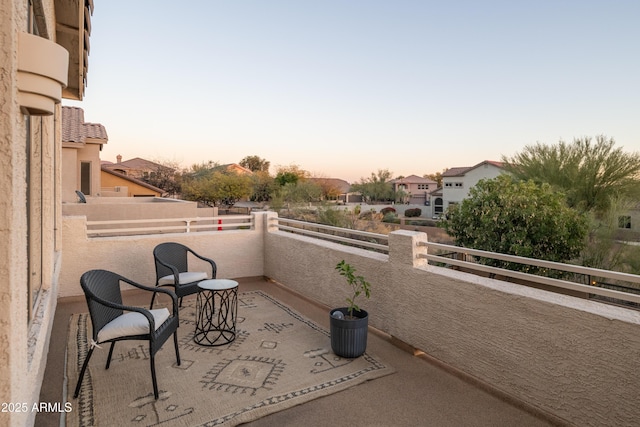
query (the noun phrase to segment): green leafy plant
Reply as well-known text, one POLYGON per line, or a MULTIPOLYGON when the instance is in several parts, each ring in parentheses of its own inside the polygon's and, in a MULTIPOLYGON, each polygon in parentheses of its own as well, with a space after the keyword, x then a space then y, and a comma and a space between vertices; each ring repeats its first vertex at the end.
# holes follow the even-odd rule
POLYGON ((353 318, 353 311, 361 311, 355 301, 357 297, 363 294, 368 299, 371 293, 370 284, 363 276, 355 274, 355 268, 343 260, 336 265, 335 269, 339 271, 339 274, 345 277, 349 286, 350 286, 352 292, 351 296, 347 297, 346 299, 348 306, 348 315, 353 318))

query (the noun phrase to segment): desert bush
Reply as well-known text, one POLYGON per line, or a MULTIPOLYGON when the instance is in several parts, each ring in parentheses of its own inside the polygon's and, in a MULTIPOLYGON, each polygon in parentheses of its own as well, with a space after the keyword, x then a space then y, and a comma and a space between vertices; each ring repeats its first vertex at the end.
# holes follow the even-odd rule
POLYGON ((358 219, 363 220, 381 220, 383 215, 376 213, 375 209, 371 209, 371 210, 364 212, 360 215, 358 219))
POLYGON ((421 209, 419 208, 412 208, 406 210, 404 215, 407 217, 419 217, 422 213, 421 209))
POLYGON ((382 209, 381 209, 380 213, 384 216, 385 216, 389 213, 393 213, 394 214, 396 213, 396 209, 392 207, 386 207, 382 209))
POLYGON ((387 212, 384 216, 382 220, 383 222, 392 223, 393 223, 397 221, 397 216, 395 213, 391 212, 387 212))

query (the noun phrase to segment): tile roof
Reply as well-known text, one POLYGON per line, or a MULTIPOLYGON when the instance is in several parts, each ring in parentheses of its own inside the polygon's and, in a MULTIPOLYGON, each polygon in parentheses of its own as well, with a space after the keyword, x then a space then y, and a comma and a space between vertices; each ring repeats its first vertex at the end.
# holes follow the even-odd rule
POLYGON ((317 183, 322 184, 333 187, 340 191, 342 195, 350 192, 351 185, 346 181, 341 179, 335 178, 310 178, 308 179, 317 183))
POLYGON ((460 176, 464 175, 467 171, 471 169, 471 167, 455 167, 448 169, 442 173, 442 177, 456 176, 460 176))
POLYGON ((463 176, 469 171, 479 167, 486 164, 490 164, 498 168, 503 168, 505 163, 496 161, 485 160, 473 166, 469 167, 457 167, 451 168, 442 173, 442 177, 448 177, 463 176))
POLYGON ((84 144, 88 138, 99 140, 100 145, 108 142, 108 138, 106 130, 102 124, 88 123, 84 123, 84 112, 81 108, 64 106, 62 108, 62 142, 71 143, 79 143, 84 144))
POLYGON ((131 159, 117 163, 113 163, 108 167, 113 168, 120 168, 141 169, 139 170, 146 169, 157 169, 163 165, 138 157, 131 159))
POLYGON ((388 182, 395 183, 408 183, 406 184, 413 183, 431 183, 435 184, 436 182, 428 178, 421 177, 413 174, 413 175, 408 176, 403 178, 394 179, 388 182))

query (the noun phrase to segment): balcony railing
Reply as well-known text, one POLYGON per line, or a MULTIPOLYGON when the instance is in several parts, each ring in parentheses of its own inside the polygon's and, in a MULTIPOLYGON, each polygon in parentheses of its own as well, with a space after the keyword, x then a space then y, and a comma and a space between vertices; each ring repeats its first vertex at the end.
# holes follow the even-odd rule
POLYGON ((356 230, 337 227, 297 220, 275 217, 271 217, 271 222, 280 230, 336 242, 366 249, 378 251, 384 253, 389 253, 388 237, 387 235, 356 230))
POLYGON ((213 217, 173 218, 151 219, 121 220, 93 221, 87 221, 87 237, 95 237, 137 235, 175 233, 189 233, 203 231, 216 231, 231 230, 254 229, 253 215, 235 216, 213 217))
POLYGON ((426 259, 431 263, 448 267, 454 266, 469 271, 487 273, 494 276, 500 276, 567 290, 583 293, 592 297, 597 295, 608 301, 640 307, 640 280, 640 276, 631 274, 536 259, 503 254, 436 243, 426 242, 419 243, 432 250, 436 250, 440 253, 433 253, 421 254, 420 257, 426 259), (534 274, 487 265, 477 262, 478 258, 503 261, 524 266, 538 267, 540 274, 534 274), (597 279, 608 279, 632 285, 628 286, 603 283, 597 279), (544 272, 553 272, 561 278, 550 277, 544 272), (587 278, 588 284, 581 283, 577 280, 587 278), (616 288, 628 291, 614 290, 616 288))

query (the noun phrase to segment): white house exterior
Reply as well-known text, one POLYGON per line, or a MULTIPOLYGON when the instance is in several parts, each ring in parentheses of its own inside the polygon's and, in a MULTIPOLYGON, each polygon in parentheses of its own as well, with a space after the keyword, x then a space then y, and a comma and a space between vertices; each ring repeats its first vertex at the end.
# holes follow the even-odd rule
POLYGON ((496 177, 504 172, 503 164, 500 162, 486 160, 476 165, 469 167, 457 167, 449 169, 442 174, 442 188, 432 194, 434 214, 442 214, 450 205, 459 203, 469 196, 470 189, 476 185, 481 179, 491 179, 496 177))

